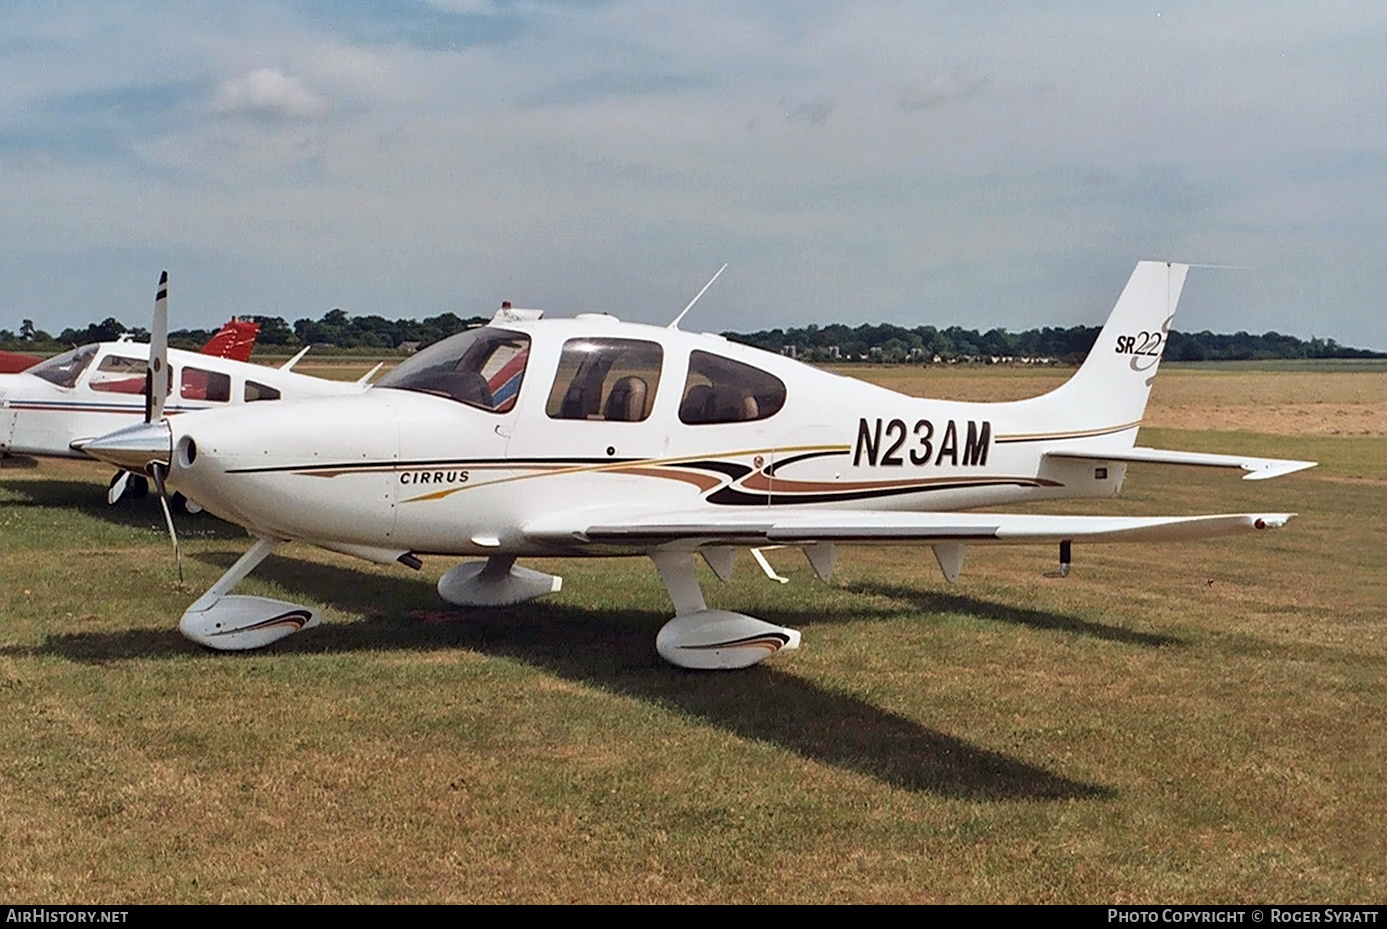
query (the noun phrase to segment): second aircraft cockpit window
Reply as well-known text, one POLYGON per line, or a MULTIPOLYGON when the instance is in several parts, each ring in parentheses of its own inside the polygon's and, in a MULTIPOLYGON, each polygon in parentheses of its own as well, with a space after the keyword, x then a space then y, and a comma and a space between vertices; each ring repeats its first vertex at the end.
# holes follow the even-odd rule
POLYGON ((505 413, 514 407, 529 356, 530 340, 525 334, 485 326, 454 335, 421 351, 397 367, 378 382, 375 387, 411 390, 442 396, 490 412, 505 413))

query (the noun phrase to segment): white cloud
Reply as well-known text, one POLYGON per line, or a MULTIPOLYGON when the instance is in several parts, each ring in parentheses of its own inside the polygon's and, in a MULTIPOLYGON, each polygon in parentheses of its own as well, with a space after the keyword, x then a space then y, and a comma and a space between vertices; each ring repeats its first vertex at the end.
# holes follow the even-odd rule
POLYGON ((274 118, 315 119, 325 114, 328 107, 327 99, 304 86, 302 81, 272 68, 259 68, 240 78, 224 82, 218 88, 213 101, 214 111, 223 114, 274 118))

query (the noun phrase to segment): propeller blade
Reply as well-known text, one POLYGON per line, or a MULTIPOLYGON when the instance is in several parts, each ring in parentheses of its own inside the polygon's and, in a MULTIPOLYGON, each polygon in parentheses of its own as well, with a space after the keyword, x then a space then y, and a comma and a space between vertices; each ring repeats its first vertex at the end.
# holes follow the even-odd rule
POLYGON ((172 519, 168 493, 165 482, 165 475, 169 466, 156 462, 152 462, 149 467, 159 493, 160 501, 167 528, 174 548, 178 574, 179 583, 182 584, 184 580, 179 542, 172 519))
POLYGON ((149 359, 146 377, 146 423, 153 423, 163 419, 165 402, 172 385, 168 368, 168 271, 162 271, 157 293, 151 330, 149 359))
POLYGON ((131 475, 129 471, 121 470, 113 478, 108 491, 108 504, 113 505, 117 503, 124 493, 131 475))

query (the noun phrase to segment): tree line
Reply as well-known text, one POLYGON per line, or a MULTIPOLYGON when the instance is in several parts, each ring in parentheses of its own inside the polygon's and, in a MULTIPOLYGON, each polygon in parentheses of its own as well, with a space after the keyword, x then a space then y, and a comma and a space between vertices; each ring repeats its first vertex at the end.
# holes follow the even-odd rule
MULTIPOLYGON (((856 325, 835 324, 724 333, 731 340, 810 361, 941 362, 1041 359, 1070 364, 1078 362, 1093 348, 1100 326, 1046 327, 1015 332, 996 327, 985 332, 954 326, 941 329, 933 326, 903 327, 885 323, 856 325)), ((258 346, 291 348, 314 345, 363 350, 411 350, 486 321, 485 317, 460 317, 450 312, 422 319, 387 319, 378 315, 353 316, 336 307, 317 320, 302 317, 291 324, 282 317, 259 316, 242 317, 260 323, 258 346)), ((1194 333, 1170 331, 1164 357, 1172 361, 1384 358, 1387 353, 1349 347, 1317 336, 1308 340, 1275 332, 1221 334, 1205 331, 1194 333)), ((36 328, 32 320, 24 319, 18 331, 0 329, 0 349, 52 353, 90 342, 111 341, 125 334, 138 341, 149 338, 146 328, 130 328, 110 317, 82 328, 66 328, 55 336, 36 328)), ((169 341, 175 347, 197 349, 211 337, 215 329, 182 329, 170 332, 169 341)))
MULTIPOLYGON (((945 362, 1031 359, 1076 364, 1088 354, 1101 330, 1100 326, 1045 327, 1013 333, 999 327, 983 332, 956 326, 940 329, 929 325, 911 329, 890 324, 867 324, 851 327, 840 323, 742 333, 726 332, 727 338, 773 352, 783 352, 808 361, 945 362)), ((1229 335, 1205 331, 1190 333, 1171 330, 1163 357, 1173 361, 1224 361, 1243 360, 1384 358, 1387 353, 1341 346, 1333 339, 1313 338, 1306 340, 1272 331, 1257 335, 1241 331, 1229 335)))
MULTIPOLYGON (((487 322, 485 317, 460 317, 450 312, 420 320, 410 319, 388 320, 379 315, 351 316, 341 308, 333 308, 317 320, 302 317, 291 324, 282 317, 254 315, 240 317, 260 324, 257 345, 295 348, 307 345, 323 345, 346 349, 399 349, 426 345, 469 327, 487 322)), ((24 319, 18 332, 0 328, 0 348, 15 351, 53 352, 92 342, 114 341, 124 335, 138 341, 146 341, 150 334, 144 327, 127 327, 113 316, 82 328, 66 328, 55 336, 36 328, 32 320, 24 319)), ((196 350, 215 334, 215 329, 171 329, 168 343, 174 347, 196 350)))

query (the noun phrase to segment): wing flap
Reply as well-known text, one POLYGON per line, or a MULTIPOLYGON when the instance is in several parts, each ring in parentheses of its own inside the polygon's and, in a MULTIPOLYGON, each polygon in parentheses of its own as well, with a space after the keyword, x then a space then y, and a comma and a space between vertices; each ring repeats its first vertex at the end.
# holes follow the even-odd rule
POLYGON ((1316 466, 1318 462, 1261 458, 1250 456, 1228 455, 1135 447, 1111 452, 1095 451, 1057 451, 1044 453, 1044 458, 1059 460, 1095 460, 1113 462, 1131 462, 1239 469, 1244 470, 1244 480, 1265 480, 1316 466))

